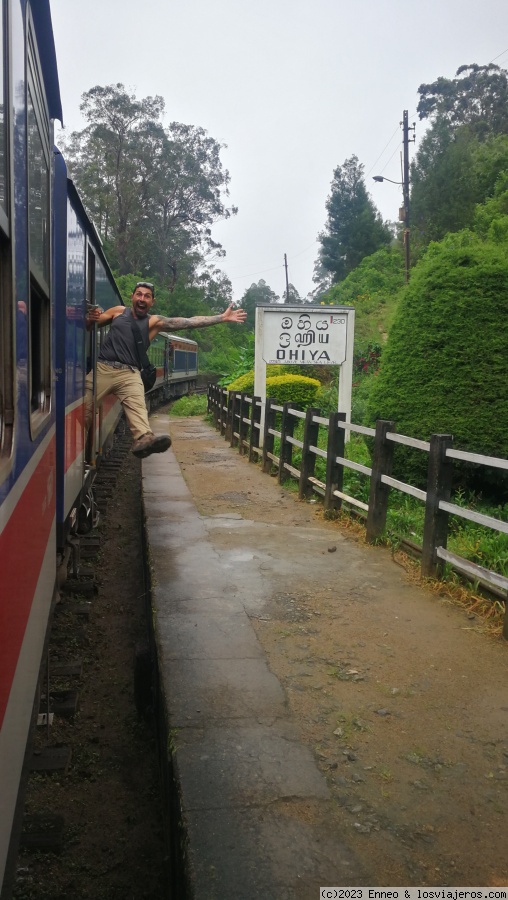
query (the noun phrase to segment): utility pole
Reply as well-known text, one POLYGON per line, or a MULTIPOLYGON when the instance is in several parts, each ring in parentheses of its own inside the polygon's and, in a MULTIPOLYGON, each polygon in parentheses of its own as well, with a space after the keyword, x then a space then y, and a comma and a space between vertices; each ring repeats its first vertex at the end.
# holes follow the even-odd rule
POLYGON ((284 255, 285 274, 286 280, 286 296, 285 303, 289 304, 289 292, 288 271, 287 256, 285 253, 284 255))
POLYGON ((410 227, 409 186, 409 141, 415 141, 415 123, 410 128, 408 125, 408 111, 404 109, 402 126, 403 130, 403 199, 404 229, 405 269, 405 279, 407 284, 409 282, 410 262, 410 227), (409 139, 409 131, 413 130, 413 137, 409 139))

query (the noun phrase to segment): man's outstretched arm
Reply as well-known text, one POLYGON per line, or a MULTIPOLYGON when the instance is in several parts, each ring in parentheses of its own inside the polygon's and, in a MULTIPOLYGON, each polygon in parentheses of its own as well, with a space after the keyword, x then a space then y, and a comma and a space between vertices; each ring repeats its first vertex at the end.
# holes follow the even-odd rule
POLYGON ((242 324, 245 320, 247 315, 246 311, 240 308, 234 309, 231 304, 224 312, 218 315, 208 316, 197 316, 188 318, 182 317, 168 317, 157 315, 150 316, 150 331, 158 332, 162 330, 175 330, 192 329, 206 327, 222 323, 232 323, 234 322, 242 324))

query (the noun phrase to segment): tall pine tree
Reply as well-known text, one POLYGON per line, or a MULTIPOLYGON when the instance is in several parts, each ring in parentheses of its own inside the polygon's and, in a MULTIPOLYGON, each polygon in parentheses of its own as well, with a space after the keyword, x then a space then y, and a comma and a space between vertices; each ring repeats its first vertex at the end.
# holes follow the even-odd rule
POLYGON ((363 165, 359 163, 358 158, 354 155, 335 169, 329 198, 326 203, 328 217, 324 231, 319 234, 320 243, 319 258, 316 264, 316 274, 319 279, 323 271, 328 273, 333 284, 340 282, 365 258, 391 242, 392 236, 389 228, 383 221, 380 214, 368 194, 363 177, 363 165))

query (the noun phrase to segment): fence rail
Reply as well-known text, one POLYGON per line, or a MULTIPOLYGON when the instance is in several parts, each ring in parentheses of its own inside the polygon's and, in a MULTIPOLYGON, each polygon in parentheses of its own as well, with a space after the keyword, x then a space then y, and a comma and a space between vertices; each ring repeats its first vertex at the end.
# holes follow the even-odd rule
POLYGON ((454 449, 452 435, 434 434, 428 442, 397 433, 393 421, 378 420, 374 429, 344 421, 346 414, 335 412, 325 419, 318 408, 309 408, 305 411, 295 409, 289 401, 281 405, 271 398, 266 399, 263 435, 261 432, 261 398, 227 390, 216 385, 208 385, 208 409, 218 430, 242 454, 248 454, 249 461, 261 460, 263 473, 271 473, 275 466, 280 484, 291 477, 297 479, 299 499, 309 498, 314 492, 322 496, 325 511, 339 510, 344 502, 366 513, 366 539, 374 543, 385 531, 390 489, 396 490, 414 497, 425 505, 425 513, 421 561, 422 574, 427 577, 441 577, 445 563, 468 578, 484 585, 505 601, 503 637, 508 640, 508 577, 478 565, 447 550, 449 515, 457 516, 503 533, 508 533, 508 523, 450 503, 454 459, 481 465, 508 470, 508 461, 454 449), (400 444, 428 453, 427 489, 423 490, 391 476, 395 444, 400 444), (345 458, 345 431, 373 437, 372 467, 365 466, 345 458), (371 479, 368 504, 343 492, 344 468, 356 470, 371 479), (318 457, 326 459, 326 478, 324 482, 315 477, 315 465, 318 457), (327 429, 327 451, 318 447, 319 429, 327 429), (303 441, 293 437, 298 420, 304 420, 303 441), (300 469, 293 462, 294 447, 301 451, 300 469), (280 442, 279 457, 274 453, 276 437, 280 442))

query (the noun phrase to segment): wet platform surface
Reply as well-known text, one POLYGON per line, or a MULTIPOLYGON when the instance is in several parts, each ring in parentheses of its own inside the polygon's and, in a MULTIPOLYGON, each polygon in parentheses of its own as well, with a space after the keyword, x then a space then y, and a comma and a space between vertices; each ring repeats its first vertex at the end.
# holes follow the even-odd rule
POLYGON ((143 462, 143 487, 150 555, 154 578, 152 595, 160 670, 164 686, 176 777, 178 781, 188 850, 189 876, 195 900, 249 900, 256 897, 271 900, 318 897, 320 884, 370 884, 369 878, 347 846, 327 829, 328 788, 288 709, 282 687, 270 671, 249 617, 261 613, 265 601, 290 579, 308 575, 317 558, 321 569, 323 556, 314 551, 331 543, 327 530, 305 529, 295 542, 292 529, 246 520, 235 512, 207 518, 199 514, 171 450, 143 462), (228 532, 228 547, 220 548, 220 534, 228 532))
MULTIPOLYGON (((179 793, 186 846, 189 895, 198 900, 318 900, 320 886, 379 885, 376 871, 356 855, 348 831, 333 824, 333 801, 327 781, 293 714, 283 685, 272 671, 252 623, 264 617, 276 598, 293 595, 318 583, 321 590, 332 590, 337 584, 337 567, 340 554, 340 588, 345 596, 367 595, 373 598, 374 617, 380 615, 383 591, 402 609, 412 594, 425 593, 410 585, 386 552, 376 552, 337 536, 338 552, 331 552, 329 525, 305 518, 305 510, 290 498, 296 510, 294 522, 277 523, 276 503, 284 503, 275 480, 264 476, 267 494, 266 517, 251 518, 242 508, 242 485, 235 481, 235 457, 226 443, 210 452, 203 438, 203 453, 212 465, 231 468, 231 490, 222 493, 221 511, 210 515, 199 511, 172 450, 143 461, 143 490, 152 580, 152 595, 158 662, 164 692, 173 770, 179 793)), ((439 652, 439 637, 432 634, 434 622, 422 625, 439 652)), ((190 436, 199 437, 199 429, 213 430, 201 422, 188 426, 190 436)), ((153 419, 153 430, 165 431, 165 419, 153 419)), ((447 659, 446 638, 443 634, 443 657, 447 659)), ((407 627, 396 621, 389 626, 394 629, 407 627)))

